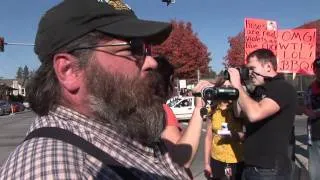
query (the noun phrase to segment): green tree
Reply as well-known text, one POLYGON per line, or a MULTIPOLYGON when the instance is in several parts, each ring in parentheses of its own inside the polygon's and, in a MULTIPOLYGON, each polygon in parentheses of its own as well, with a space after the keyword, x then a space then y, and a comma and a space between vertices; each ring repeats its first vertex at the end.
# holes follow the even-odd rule
POLYGON ((23 71, 23 79, 25 80, 29 79, 29 69, 25 64, 23 71))
POLYGON ((217 75, 217 73, 210 67, 212 66, 209 66, 208 75, 207 74, 206 78, 214 79, 217 75))
POLYGON ((16 79, 23 79, 23 71, 22 67, 19 67, 16 74, 16 79))

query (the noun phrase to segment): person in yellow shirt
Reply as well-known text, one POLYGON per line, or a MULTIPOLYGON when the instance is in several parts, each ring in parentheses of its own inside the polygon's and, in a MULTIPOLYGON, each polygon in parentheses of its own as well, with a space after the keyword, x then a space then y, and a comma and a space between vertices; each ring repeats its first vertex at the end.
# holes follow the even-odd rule
MULTIPOLYGON (((244 134, 242 130, 243 125, 240 119, 235 119, 232 106, 233 106, 233 101, 218 101, 215 106, 214 104, 209 111, 213 115, 208 118, 212 120, 207 121, 207 131, 205 139, 204 158, 205 156, 205 175, 208 179, 212 179, 217 180, 229 178, 234 180, 241 179, 241 174, 243 167, 243 148, 242 141, 244 138, 244 134), (219 135, 217 131, 222 130, 222 127, 226 122, 231 135, 219 135)), ((222 78, 218 78, 215 85, 217 87, 226 86, 230 86, 230 82, 226 81, 222 78)))

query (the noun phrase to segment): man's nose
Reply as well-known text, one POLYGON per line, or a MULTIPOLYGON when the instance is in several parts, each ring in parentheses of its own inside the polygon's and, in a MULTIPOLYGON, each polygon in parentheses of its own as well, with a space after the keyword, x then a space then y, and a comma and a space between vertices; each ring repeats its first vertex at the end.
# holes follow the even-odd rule
POLYGON ((155 59, 151 56, 146 56, 145 59, 144 63, 141 70, 144 71, 155 70, 158 66, 158 64, 155 59))

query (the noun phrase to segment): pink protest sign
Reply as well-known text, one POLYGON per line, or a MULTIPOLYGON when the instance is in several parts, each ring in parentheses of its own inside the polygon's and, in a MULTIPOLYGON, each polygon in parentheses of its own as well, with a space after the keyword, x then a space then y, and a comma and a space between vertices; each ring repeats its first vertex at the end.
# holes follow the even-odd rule
POLYGON ((247 56, 247 55, 253 51, 257 49, 263 48, 272 50, 276 55, 277 39, 277 24, 275 21, 259 19, 246 18, 245 21, 245 60, 247 56))
POLYGON ((278 30, 278 36, 277 40, 278 44, 277 46, 278 72, 289 73, 309 74, 313 74, 312 64, 315 58, 316 44, 316 29, 290 29, 286 30, 278 30))

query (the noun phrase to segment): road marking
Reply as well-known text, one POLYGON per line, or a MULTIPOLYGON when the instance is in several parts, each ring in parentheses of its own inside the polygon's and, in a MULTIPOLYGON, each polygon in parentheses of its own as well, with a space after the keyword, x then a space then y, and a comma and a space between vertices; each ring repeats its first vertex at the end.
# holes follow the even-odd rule
POLYGON ((296 163, 298 166, 302 166, 299 164, 300 162, 304 168, 308 170, 308 158, 304 157, 303 155, 299 154, 296 153, 295 155, 297 159, 297 161, 299 161, 299 163, 296 163))
POLYGON ((304 144, 297 140, 296 141, 296 145, 305 150, 307 150, 307 145, 304 144))

